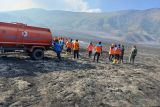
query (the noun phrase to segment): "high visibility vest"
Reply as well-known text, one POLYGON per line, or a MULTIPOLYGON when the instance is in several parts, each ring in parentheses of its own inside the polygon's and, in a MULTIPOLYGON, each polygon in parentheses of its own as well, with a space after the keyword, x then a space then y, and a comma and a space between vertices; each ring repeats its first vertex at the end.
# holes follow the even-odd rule
POLYGON ((101 53, 102 51, 102 45, 97 45, 95 48, 95 49, 97 53, 101 53))
POLYGON ((109 50, 109 53, 110 55, 114 55, 114 48, 111 47, 109 50))
POLYGON ((71 42, 67 42, 66 45, 67 48, 72 48, 72 43, 71 42))
POLYGON ((94 47, 93 45, 89 45, 87 49, 89 50, 87 51, 92 51, 94 47))
POLYGON ((119 48, 115 48, 114 53, 114 54, 119 55, 121 55, 121 49, 119 48))
POLYGON ((73 50, 79 50, 79 43, 78 42, 74 42, 73 45, 73 50))

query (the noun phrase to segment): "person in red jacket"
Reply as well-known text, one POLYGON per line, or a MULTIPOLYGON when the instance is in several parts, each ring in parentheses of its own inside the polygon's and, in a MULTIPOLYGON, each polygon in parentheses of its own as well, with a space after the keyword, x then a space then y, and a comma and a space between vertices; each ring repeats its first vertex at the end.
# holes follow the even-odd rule
POLYGON ((89 59, 90 57, 91 59, 93 48, 94 50, 94 47, 92 43, 90 43, 87 48, 88 52, 89 59))

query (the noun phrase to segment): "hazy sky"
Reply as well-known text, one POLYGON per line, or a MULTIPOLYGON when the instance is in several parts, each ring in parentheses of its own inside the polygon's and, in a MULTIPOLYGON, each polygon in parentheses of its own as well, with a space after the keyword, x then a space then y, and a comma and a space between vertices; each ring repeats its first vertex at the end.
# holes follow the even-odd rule
POLYGON ((71 11, 88 12, 94 12, 111 11, 123 10, 134 9, 141 9, 156 8, 160 8, 160 0, 0 0, 0 11, 20 10, 22 9, 33 8, 40 8, 52 10, 66 10, 71 11))

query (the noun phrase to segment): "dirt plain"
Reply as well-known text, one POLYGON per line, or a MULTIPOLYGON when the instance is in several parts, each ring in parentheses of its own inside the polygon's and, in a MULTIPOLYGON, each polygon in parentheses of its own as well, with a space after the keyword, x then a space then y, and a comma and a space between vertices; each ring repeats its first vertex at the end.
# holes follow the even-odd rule
POLYGON ((46 52, 44 60, 35 61, 26 56, 20 55, 10 55, 6 57, 0 57, 0 107, 152 107, 159 107, 160 105, 160 49, 142 48, 138 46, 138 55, 136 59, 136 63, 133 65, 127 63, 128 57, 128 52, 125 53, 125 57, 126 63, 114 65, 110 63, 106 62, 106 55, 104 51, 103 56, 102 54, 100 63, 96 63, 87 57, 87 53, 83 51, 81 52, 81 56, 79 60, 73 60, 71 55, 67 56, 63 53, 63 62, 58 62, 53 52, 46 52))

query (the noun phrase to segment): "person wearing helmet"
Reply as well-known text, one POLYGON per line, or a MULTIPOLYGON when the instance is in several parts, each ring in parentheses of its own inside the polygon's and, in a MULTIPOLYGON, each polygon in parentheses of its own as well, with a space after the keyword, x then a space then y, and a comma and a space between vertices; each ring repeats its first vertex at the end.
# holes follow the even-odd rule
POLYGON ((133 45, 131 51, 129 61, 131 64, 134 64, 135 60, 135 58, 137 55, 137 49, 135 44, 134 47, 133 45))
POLYGON ((97 57, 97 64, 99 62, 99 58, 102 52, 102 43, 100 41, 95 47, 96 52, 95 52, 93 61, 95 61, 96 55, 97 57))

